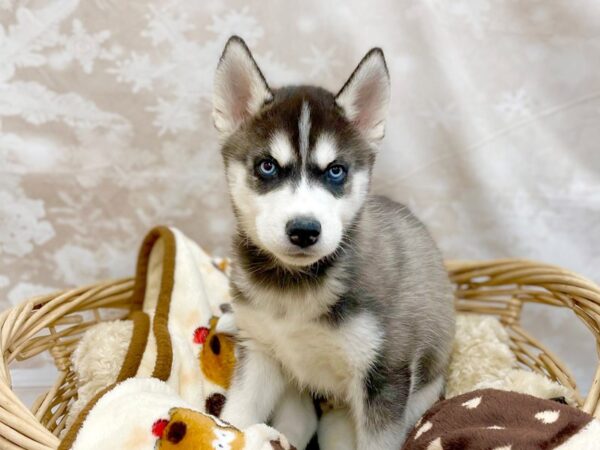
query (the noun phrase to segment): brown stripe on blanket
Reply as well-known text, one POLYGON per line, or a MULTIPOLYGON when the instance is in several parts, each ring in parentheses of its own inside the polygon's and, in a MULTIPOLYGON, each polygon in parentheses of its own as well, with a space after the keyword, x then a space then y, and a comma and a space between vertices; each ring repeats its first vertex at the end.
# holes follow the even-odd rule
POLYGON ((159 226, 152 229, 145 238, 139 251, 134 288, 131 301, 133 312, 142 308, 145 298, 149 262, 151 253, 158 239, 162 238, 164 251, 162 262, 163 263, 160 288, 152 327, 156 340, 156 348, 157 352, 156 361, 152 377, 165 381, 170 377, 173 353, 170 335, 168 329, 168 318, 174 281, 176 249, 175 236, 169 228, 164 226, 159 226))
POLYGON ((153 331, 156 339, 157 349, 156 362, 152 376, 165 382, 169 378, 172 364, 172 351, 170 335, 168 331, 168 317, 170 306, 171 295, 174 283, 174 276, 176 248, 174 235, 170 229, 160 226, 151 230, 142 243, 138 258, 134 288, 131 300, 131 311, 129 317, 133 322, 133 332, 124 361, 116 381, 99 392, 90 400, 78 415, 62 439, 57 450, 69 450, 72 446, 89 413, 101 398, 123 381, 136 375, 147 345, 150 325, 149 315, 141 311, 145 295, 147 280, 149 258, 154 245, 159 238, 163 238, 164 249, 163 260, 163 269, 160 290, 153 325, 153 331))
POLYGON ((147 344, 150 325, 150 320, 148 315, 140 311, 135 311, 129 316, 133 323, 133 332, 123 364, 117 377, 117 381, 122 381, 135 376, 138 370, 147 344))
POLYGON ((577 433, 592 420, 591 416, 575 408, 552 401, 512 392, 487 389, 472 392, 437 403, 421 418, 408 437, 402 450, 506 449, 532 450, 551 449, 560 445, 577 433))

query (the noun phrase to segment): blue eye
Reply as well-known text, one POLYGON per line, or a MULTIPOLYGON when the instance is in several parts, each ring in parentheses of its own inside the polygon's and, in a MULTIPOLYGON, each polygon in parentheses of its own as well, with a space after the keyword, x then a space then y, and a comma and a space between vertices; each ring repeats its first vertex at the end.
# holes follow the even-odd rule
POLYGON ((346 179, 347 172, 344 166, 337 164, 329 167, 326 172, 326 175, 329 180, 334 183, 341 183, 346 179))
POLYGON ((258 175, 266 179, 272 178, 277 175, 278 169, 276 162, 271 159, 263 159, 259 164, 257 168, 258 175))

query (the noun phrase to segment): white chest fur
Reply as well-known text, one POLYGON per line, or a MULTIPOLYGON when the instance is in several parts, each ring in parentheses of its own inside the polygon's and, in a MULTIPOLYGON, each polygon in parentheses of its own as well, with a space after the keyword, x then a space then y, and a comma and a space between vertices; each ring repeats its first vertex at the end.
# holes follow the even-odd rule
POLYGON ((358 315, 335 327, 321 321, 311 320, 300 314, 277 317, 269 311, 244 304, 236 306, 236 320, 242 336, 248 340, 248 345, 266 353, 276 359, 290 376, 303 387, 325 394, 334 395, 340 398, 346 398, 352 382, 361 378, 372 362, 381 340, 381 332, 375 319, 370 315, 365 313, 358 315))

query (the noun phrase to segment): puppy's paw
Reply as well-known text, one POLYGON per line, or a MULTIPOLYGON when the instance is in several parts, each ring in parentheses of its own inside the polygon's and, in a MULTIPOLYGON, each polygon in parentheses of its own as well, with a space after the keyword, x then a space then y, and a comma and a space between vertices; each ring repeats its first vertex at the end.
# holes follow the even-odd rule
POLYGON ((244 432, 246 439, 246 449, 249 450, 296 450, 289 442, 286 437, 273 428, 263 424, 258 424, 247 428, 244 432))
POLYGON ((286 442, 287 443, 282 443, 281 439, 276 441, 270 441, 271 449, 274 450, 296 450, 296 448, 292 445, 286 442))

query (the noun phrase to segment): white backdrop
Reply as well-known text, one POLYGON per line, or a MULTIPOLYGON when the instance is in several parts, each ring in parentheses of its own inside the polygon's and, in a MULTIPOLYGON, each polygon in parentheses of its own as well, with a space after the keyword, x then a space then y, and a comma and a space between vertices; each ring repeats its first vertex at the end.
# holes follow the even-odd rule
MULTIPOLYGON (((0 0, 0 309, 40 292, 133 273, 135 253, 144 232, 157 223, 175 224, 211 251, 226 254, 232 221, 224 185, 220 157, 210 117, 212 75, 223 44, 233 32, 245 37, 272 85, 288 82, 311 82, 337 90, 366 50, 375 45, 384 47, 392 79, 392 103, 388 125, 375 173, 374 190, 409 204, 430 227, 448 258, 528 257, 562 265, 600 281, 600 8, 598 0, 470 0, 284 1, 0 0)), ((568 360, 580 380, 589 380, 594 361, 592 341, 571 316, 542 310, 528 313, 526 324, 568 360)))

